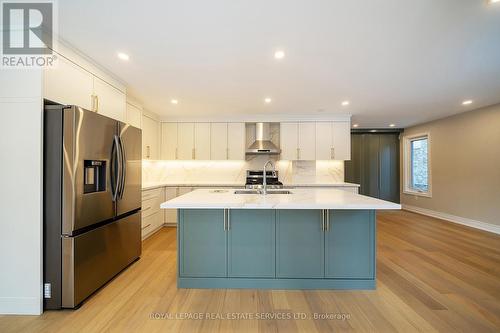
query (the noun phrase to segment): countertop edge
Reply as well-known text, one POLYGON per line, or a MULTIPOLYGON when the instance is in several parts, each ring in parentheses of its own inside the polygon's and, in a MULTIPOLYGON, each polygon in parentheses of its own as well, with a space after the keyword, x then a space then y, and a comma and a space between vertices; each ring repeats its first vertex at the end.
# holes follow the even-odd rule
MULTIPOLYGON (((141 187, 141 190, 149 190, 164 187, 204 187, 215 188, 219 187, 234 188, 244 188, 246 184, 238 183, 213 183, 209 184, 191 183, 161 183, 157 184, 145 185, 141 187)), ((293 187, 360 187, 360 184, 348 183, 303 183, 295 184, 291 183, 287 183, 282 185, 286 188, 293 187)))

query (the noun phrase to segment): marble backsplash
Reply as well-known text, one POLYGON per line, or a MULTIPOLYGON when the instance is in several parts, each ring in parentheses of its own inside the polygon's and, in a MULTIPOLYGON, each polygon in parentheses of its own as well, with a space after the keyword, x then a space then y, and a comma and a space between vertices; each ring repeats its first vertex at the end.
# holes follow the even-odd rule
POLYGON ((265 155, 249 155, 245 161, 159 161, 143 160, 143 175, 142 180, 143 184, 168 183, 182 184, 183 183, 197 184, 216 183, 245 183, 246 170, 261 170, 265 162, 269 159, 273 159, 276 164, 276 168, 279 172, 279 179, 285 184, 337 183, 344 182, 344 161, 288 161, 282 160, 278 161, 276 157, 265 155))

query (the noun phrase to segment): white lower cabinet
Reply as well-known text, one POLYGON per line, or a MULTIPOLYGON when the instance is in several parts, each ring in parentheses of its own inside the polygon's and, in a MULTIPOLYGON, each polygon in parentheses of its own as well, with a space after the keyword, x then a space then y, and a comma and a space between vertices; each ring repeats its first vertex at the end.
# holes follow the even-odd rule
MULTIPOLYGON (((176 225, 177 223, 177 209, 165 209, 164 217, 166 225, 176 225)), ((165 190, 165 197, 166 201, 173 199, 178 196, 178 188, 176 187, 166 187, 165 190)))
POLYGON ((165 201, 165 192, 164 188, 156 188, 158 189, 144 190, 142 193, 142 238, 144 239, 150 236, 156 231, 164 224, 164 220, 163 213, 160 208, 161 203, 165 201))

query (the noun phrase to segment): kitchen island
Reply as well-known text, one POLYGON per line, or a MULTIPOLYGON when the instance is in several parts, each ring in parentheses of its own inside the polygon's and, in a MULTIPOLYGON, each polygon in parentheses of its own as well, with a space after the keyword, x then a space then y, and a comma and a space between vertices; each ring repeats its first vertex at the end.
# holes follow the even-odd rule
POLYGON ((260 288, 283 289, 374 289, 376 285, 376 210, 401 209, 400 205, 344 191, 331 189, 295 189, 288 191, 268 191, 268 195, 254 194, 246 191, 226 189, 204 189, 191 192, 161 204, 161 208, 179 208, 177 237, 178 241, 178 278, 177 283, 179 288, 260 288))

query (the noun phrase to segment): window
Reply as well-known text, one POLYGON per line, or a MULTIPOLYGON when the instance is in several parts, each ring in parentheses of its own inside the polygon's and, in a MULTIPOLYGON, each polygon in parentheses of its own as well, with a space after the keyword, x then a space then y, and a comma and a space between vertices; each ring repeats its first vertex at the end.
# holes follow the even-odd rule
POLYGON ((428 196, 431 196, 430 175, 430 139, 428 134, 421 135, 413 136, 405 138, 405 149, 404 153, 405 161, 405 178, 404 191, 405 193, 428 196))

